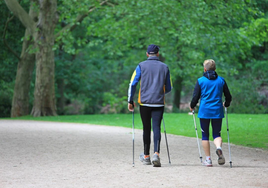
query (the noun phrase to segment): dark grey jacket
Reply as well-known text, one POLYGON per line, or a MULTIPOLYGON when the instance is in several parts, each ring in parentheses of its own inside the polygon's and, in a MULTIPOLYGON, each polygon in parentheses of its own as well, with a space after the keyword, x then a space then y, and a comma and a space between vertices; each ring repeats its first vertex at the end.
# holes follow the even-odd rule
POLYGON ((169 92, 170 92, 172 88, 169 69, 167 65, 160 61, 158 57, 154 56, 152 56, 147 59, 147 60, 140 63, 139 64, 133 74, 132 77, 130 84, 129 91, 129 97, 128 102, 132 103, 133 99, 133 95, 134 96, 137 83, 140 81, 140 89, 138 102, 142 105, 149 106, 158 106, 156 105, 163 106, 164 104, 164 95, 169 92))

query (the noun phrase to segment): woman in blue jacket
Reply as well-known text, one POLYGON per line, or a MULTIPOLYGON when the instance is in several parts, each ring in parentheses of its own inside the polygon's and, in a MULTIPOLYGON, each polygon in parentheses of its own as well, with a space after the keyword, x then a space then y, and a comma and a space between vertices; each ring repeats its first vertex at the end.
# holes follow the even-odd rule
POLYGON ((209 132, 209 125, 211 121, 214 143, 216 147, 216 153, 218 156, 218 164, 222 165, 225 164, 225 159, 223 155, 222 148, 221 128, 222 126, 222 118, 224 118, 224 111, 223 107, 229 107, 232 99, 231 95, 226 82, 223 77, 218 76, 216 72, 216 65, 214 60, 209 59, 204 61, 203 65, 204 67, 204 71, 203 76, 198 79, 195 86, 192 100, 190 106, 190 110, 193 111, 200 98, 200 103, 198 115, 198 118, 200 118, 200 122, 202 133, 202 145, 207 159, 203 162, 205 166, 212 166, 212 161, 210 155, 209 132), (225 103, 222 102, 222 96, 223 92, 225 97, 225 103))

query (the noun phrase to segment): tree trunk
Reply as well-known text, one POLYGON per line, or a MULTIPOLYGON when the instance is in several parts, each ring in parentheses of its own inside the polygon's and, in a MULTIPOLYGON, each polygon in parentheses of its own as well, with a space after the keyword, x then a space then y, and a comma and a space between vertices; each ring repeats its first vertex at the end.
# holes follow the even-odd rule
MULTIPOLYGON (((35 60, 35 54, 29 54, 26 50, 32 42, 31 40, 27 41, 26 37, 24 39, 22 52, 21 54, 21 58, 18 64, 15 84, 13 98, 12 102, 11 117, 16 117, 26 115, 30 114, 29 113, 29 93, 30 89, 31 77, 33 72, 35 60)), ((24 36, 28 36, 28 32, 27 29, 24 36)))
POLYGON ((57 21, 56 13, 57 7, 57 0, 44 0, 40 2, 40 8, 38 28, 39 29, 36 36, 36 46, 38 50, 36 54, 36 76, 34 98, 34 105, 32 110, 31 115, 35 117, 40 116, 52 116, 57 115, 56 112, 55 89, 54 86, 54 70, 55 68, 53 47, 54 43, 54 31, 57 21))
POLYGON ((182 83, 183 80, 182 77, 178 76, 174 78, 176 79, 175 80, 173 85, 174 85, 175 94, 174 97, 174 103, 177 109, 180 109, 180 101, 181 97, 182 83))
MULTIPOLYGON (((34 67, 35 61, 35 54, 31 54, 27 51, 30 45, 34 46, 33 45, 33 39, 30 34, 29 30, 26 29, 25 33, 21 55, 18 64, 16 76, 13 98, 12 102, 11 117, 16 117, 26 115, 30 114, 29 113, 29 95, 31 79, 34 67)), ((33 8, 33 4, 31 4, 30 10, 29 12, 29 16, 34 20, 37 15, 33 8)))

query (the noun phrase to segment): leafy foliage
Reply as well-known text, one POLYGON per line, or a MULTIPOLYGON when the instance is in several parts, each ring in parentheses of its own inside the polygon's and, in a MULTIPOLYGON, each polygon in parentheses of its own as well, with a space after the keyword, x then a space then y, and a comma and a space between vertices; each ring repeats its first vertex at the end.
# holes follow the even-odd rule
MULTIPOLYGON (((56 66, 55 76, 56 86, 56 95, 59 114, 71 114, 75 113, 84 114, 103 112, 103 108, 110 107, 104 113, 124 113, 127 109, 127 90, 130 77, 137 64, 147 58, 145 52, 148 44, 153 43, 160 46, 160 58, 170 67, 173 83, 179 78, 182 82, 182 93, 183 101, 188 102, 197 78, 201 76, 203 71, 202 64, 205 59, 212 58, 217 62, 217 73, 225 78, 233 95, 231 112, 256 113, 266 113, 265 108, 268 104, 265 92, 268 84, 267 69, 267 30, 268 26, 267 17, 267 0, 254 1, 245 1, 232 0, 228 1, 214 0, 195 0, 191 1, 183 0, 156 1, 150 0, 145 1, 139 0, 135 1, 127 0, 109 0, 104 6, 100 6, 100 1, 68 0, 58 0, 58 6, 59 22, 55 31, 56 41, 54 48, 56 54, 55 58, 56 66), (78 21, 79 16, 85 16, 82 21, 78 21), (66 25, 70 25, 69 29, 63 30, 66 25), (59 104, 63 98, 64 106, 59 104)), ((3 64, 0 70, 1 90, 9 87, 7 96, 11 96, 16 70, 16 58, 5 48, 0 51, 3 64)), ((24 29, 15 18, 10 24, 10 30, 6 36, 15 51, 19 52, 24 29)), ((1 12, 1 22, 3 26, 10 12, 0 2, 1 12)), ((23 1, 23 5, 27 6, 28 1, 23 1)), ((169 96, 168 103, 173 103, 169 96)), ((171 93, 173 98, 175 93, 171 93)))

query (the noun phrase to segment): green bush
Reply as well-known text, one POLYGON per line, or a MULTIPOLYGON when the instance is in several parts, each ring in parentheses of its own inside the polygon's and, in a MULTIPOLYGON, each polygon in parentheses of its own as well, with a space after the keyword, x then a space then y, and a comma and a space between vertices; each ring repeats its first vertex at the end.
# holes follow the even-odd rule
POLYGON ((0 84, 0 113, 0 117, 10 117, 11 113, 12 102, 13 90, 14 84, 12 83, 6 83, 3 81, 1 81, 0 84))
POLYGON ((261 114, 265 113, 265 108, 262 104, 262 100, 263 100, 262 96, 259 95, 258 90, 260 83, 256 80, 255 80, 250 77, 242 77, 238 80, 232 78, 232 82, 228 83, 229 88, 233 98, 232 99, 231 108, 229 108, 229 111, 234 113, 245 114, 261 114))

